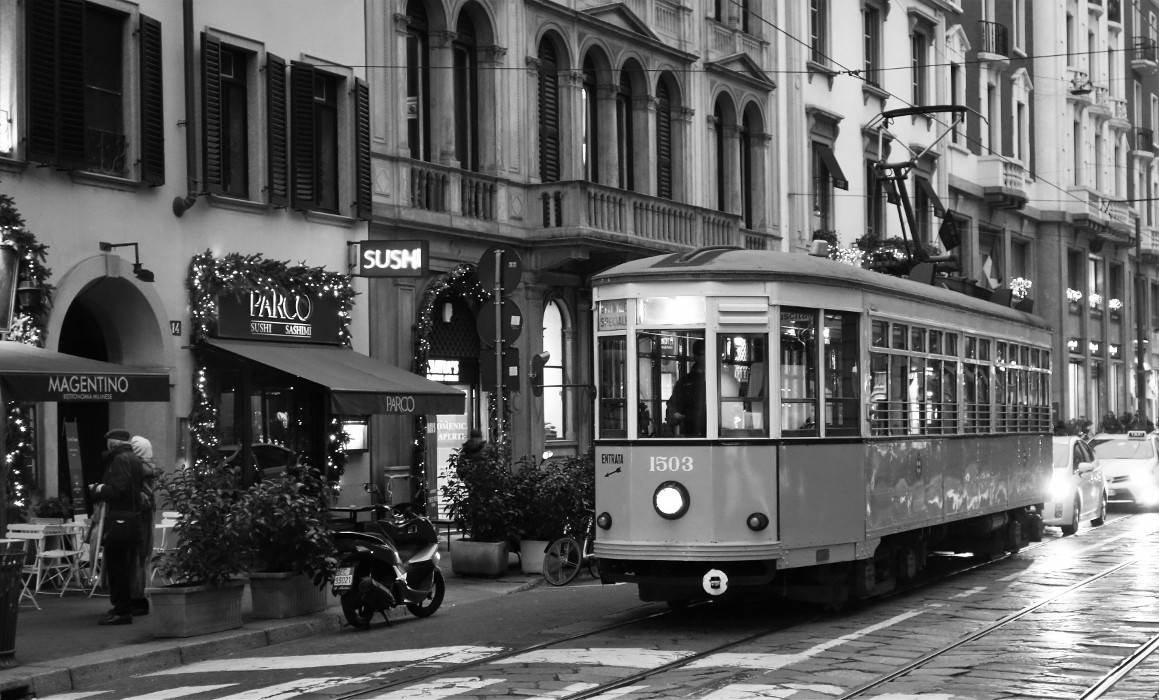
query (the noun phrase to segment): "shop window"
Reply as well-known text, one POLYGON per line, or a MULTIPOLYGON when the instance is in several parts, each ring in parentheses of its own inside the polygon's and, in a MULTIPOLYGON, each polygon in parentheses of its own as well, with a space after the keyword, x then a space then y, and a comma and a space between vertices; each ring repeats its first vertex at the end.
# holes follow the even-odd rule
POLYGON ((162 104, 161 23, 137 12, 135 4, 113 0, 106 3, 38 0, 26 4, 28 101, 27 159, 59 168, 132 179, 154 186, 164 184, 164 121, 162 104))

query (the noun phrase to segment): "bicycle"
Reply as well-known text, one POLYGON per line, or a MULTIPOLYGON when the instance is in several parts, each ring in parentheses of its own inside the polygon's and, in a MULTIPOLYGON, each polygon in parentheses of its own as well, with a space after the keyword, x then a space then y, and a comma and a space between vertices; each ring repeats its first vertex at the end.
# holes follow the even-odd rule
POLYGON ((598 559, 594 556, 595 525, 594 511, 589 510, 584 523, 584 532, 581 543, 568 534, 555 540, 547 548, 543 564, 543 575, 549 584, 557 586, 566 585, 576 578, 581 566, 586 565, 590 574, 595 578, 599 577, 598 559))

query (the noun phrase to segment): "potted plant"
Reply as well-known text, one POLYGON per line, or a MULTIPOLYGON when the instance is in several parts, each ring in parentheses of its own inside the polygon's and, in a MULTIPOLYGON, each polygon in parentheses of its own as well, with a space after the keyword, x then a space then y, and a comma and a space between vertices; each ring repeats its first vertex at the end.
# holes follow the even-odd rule
POLYGON ((328 527, 324 480, 319 470, 303 465, 291 465, 282 476, 258 482, 244 491, 238 503, 238 517, 253 558, 249 579, 253 605, 252 614, 254 618, 284 618, 319 612, 326 609, 330 597, 326 584, 331 581, 337 564, 336 549, 328 527))
POLYGON ((160 576, 174 583, 146 589, 152 604, 151 618, 154 637, 185 637, 237 628, 242 625, 241 603, 245 580, 241 575, 246 572, 251 556, 251 551, 239 517, 238 506, 240 495, 231 476, 208 469, 185 468, 158 479, 156 494, 165 509, 180 513, 172 530, 177 546, 161 556, 157 569, 160 576))
POLYGON ((594 502, 594 471, 592 454, 548 461, 549 452, 538 466, 529 456, 521 459, 513 476, 514 486, 512 492, 515 499, 515 511, 519 515, 520 563, 525 573, 541 573, 544 553, 551 542, 580 525, 586 512, 594 502))
POLYGON ((447 463, 453 477, 441 487, 441 493, 448 506, 448 514, 465 537, 451 541, 452 570, 458 575, 498 577, 506 571, 508 565, 509 543, 517 540, 516 523, 517 519, 512 496, 513 479, 505 454, 500 450, 488 450, 476 456, 466 456, 461 449, 453 454, 447 463))

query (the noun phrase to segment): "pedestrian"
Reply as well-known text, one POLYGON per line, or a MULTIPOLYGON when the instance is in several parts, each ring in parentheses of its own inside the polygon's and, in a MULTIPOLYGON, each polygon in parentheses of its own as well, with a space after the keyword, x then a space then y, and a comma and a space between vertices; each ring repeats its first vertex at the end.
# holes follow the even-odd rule
POLYGON ((103 547, 104 551, 104 569, 109 585, 112 610, 97 622, 102 625, 123 625, 132 623, 132 606, 131 602, 133 571, 137 563, 137 553, 140 536, 140 496, 143 468, 140 460, 133 452, 130 433, 123 429, 114 429, 105 434, 107 449, 102 456, 105 468, 102 482, 89 485, 92 498, 105 504, 103 547))
POLYGON ((142 466, 142 481, 139 499, 140 507, 140 534, 137 553, 137 564, 134 570, 131 598, 131 613, 134 617, 148 615, 149 611, 149 602, 145 595, 145 589, 149 582, 152 563, 155 517, 155 481, 162 471, 154 462, 151 441, 141 436, 133 436, 130 441, 134 454, 140 459, 142 466))
POLYGON ((461 448, 461 454, 464 459, 473 460, 485 460, 491 458, 494 454, 494 449, 483 437, 481 429, 477 428, 472 428, 470 432, 468 440, 464 442, 461 448))
POLYGON ((673 430, 673 434, 684 437, 703 437, 706 433, 706 393, 704 362, 704 341, 698 339, 692 345, 693 363, 689 370, 676 381, 668 401, 666 421, 673 430))

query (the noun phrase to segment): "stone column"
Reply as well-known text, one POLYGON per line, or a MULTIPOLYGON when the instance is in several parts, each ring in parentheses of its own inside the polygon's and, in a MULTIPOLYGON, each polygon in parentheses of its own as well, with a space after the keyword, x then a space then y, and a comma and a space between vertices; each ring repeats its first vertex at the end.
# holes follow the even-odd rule
POLYGON ((619 153, 617 108, 618 84, 607 82, 598 84, 596 90, 597 96, 598 162, 598 180, 600 184, 612 187, 619 187, 619 153))
POLYGON ((503 165, 503 134, 499 116, 500 112, 496 100, 506 93, 500 83, 502 63, 507 50, 498 46, 477 47, 476 52, 478 67, 477 95, 478 115, 468 115, 468 118, 476 119, 479 126, 479 154, 480 168, 483 173, 498 175, 503 165))
POLYGON ((454 111, 454 80, 452 43, 456 37, 454 32, 445 31, 429 33, 430 51, 430 85, 431 155, 433 162, 452 167, 459 167, 455 149, 454 111))
POLYGON ((658 154, 656 150, 656 99, 646 95, 633 98, 630 103, 633 114, 633 137, 634 151, 631 155, 634 166, 634 191, 654 196, 657 192, 656 166, 658 154))

